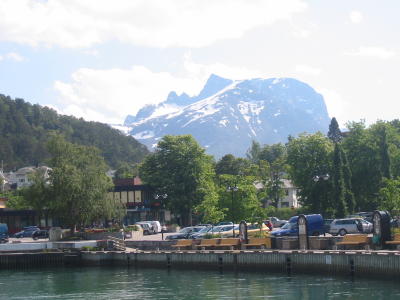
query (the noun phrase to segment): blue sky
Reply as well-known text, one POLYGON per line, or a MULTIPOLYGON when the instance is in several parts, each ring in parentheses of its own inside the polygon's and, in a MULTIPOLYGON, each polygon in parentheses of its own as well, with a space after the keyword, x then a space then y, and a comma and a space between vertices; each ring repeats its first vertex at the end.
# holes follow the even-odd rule
POLYGON ((136 113, 144 104, 162 102, 170 90, 197 94, 211 73, 232 79, 287 77, 294 77, 309 84, 324 96, 331 117, 335 116, 342 125, 349 121, 364 119, 369 123, 382 119, 390 120, 399 117, 399 97, 400 41, 398 34, 400 27, 400 2, 396 0, 308 0, 67 0, 0 0, 0 93, 24 99, 28 102, 51 106, 62 113, 108 123, 122 123, 126 115, 136 113))

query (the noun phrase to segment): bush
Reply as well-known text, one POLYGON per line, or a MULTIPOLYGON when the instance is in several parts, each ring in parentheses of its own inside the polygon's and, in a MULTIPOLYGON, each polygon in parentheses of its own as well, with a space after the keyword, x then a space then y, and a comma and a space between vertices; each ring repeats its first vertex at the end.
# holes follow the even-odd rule
POLYGON ((120 232, 121 230, 121 228, 117 227, 111 227, 109 228, 108 229, 107 227, 106 232, 112 233, 116 232, 120 232))
POLYGON ((251 234, 252 235, 248 237, 260 238, 264 238, 269 236, 269 233, 265 231, 259 231, 261 232, 258 232, 251 234))
POLYGON ((136 231, 140 231, 141 227, 137 225, 128 225, 125 229, 124 227, 124 232, 136 231))
POLYGON ((220 238, 223 236, 220 234, 214 234, 208 233, 204 235, 203 238, 204 239, 211 239, 216 238, 220 238))

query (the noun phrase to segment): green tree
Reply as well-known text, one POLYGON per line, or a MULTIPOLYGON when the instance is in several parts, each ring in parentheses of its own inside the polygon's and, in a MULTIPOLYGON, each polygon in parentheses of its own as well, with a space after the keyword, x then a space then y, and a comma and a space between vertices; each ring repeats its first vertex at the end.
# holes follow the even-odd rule
POLYGON ((371 131, 367 129, 364 122, 352 122, 347 124, 348 131, 345 138, 342 143, 343 148, 347 155, 349 167, 351 171, 351 183, 356 205, 356 210, 361 211, 365 210, 369 211, 378 208, 378 193, 381 186, 382 177, 381 166, 381 161, 379 153, 379 149, 376 138, 371 131))
POLYGON ((383 182, 383 186, 382 187, 379 191, 379 196, 381 200, 380 204, 379 205, 379 209, 386 210, 387 210, 391 213, 398 214, 400 210, 400 178, 395 179, 391 179, 385 178, 383 182))
POLYGON ((264 160, 268 162, 270 164, 280 161, 280 162, 284 162, 286 158, 286 146, 280 143, 276 143, 278 144, 268 145, 264 145, 261 150, 259 154, 259 160, 264 160))
POLYGON ((59 136, 55 136, 49 141, 48 150, 51 155, 50 164, 52 168, 50 175, 47 191, 50 200, 49 208, 53 216, 57 217, 62 223, 70 227, 73 233, 77 226, 82 226, 97 220, 116 218, 120 218, 123 211, 121 203, 114 202, 108 195, 112 184, 111 179, 104 174, 108 168, 106 164, 96 148, 77 145, 68 142, 59 136))
POLYGON ((347 157, 347 155, 343 148, 344 147, 340 147, 342 160, 343 160, 343 172, 345 188, 345 200, 348 210, 350 214, 354 213, 356 205, 356 204, 352 188, 352 184, 351 182, 352 176, 351 171, 347 157))
POLYGON ((237 158, 231 154, 228 154, 224 156, 216 163, 215 167, 215 171, 217 175, 224 174, 236 175, 243 174, 248 174, 253 172, 252 169, 253 166, 249 160, 242 158, 237 158))
POLYGON ((253 140, 252 143, 251 147, 247 150, 246 156, 248 160, 249 160, 253 163, 257 163, 258 162, 261 149, 261 144, 253 140))
POLYGON ((138 174, 138 165, 136 164, 121 163, 118 167, 114 175, 114 177, 118 179, 125 178, 133 178, 137 176, 138 174))
POLYGON ((168 193, 167 206, 173 214, 181 216, 183 225, 192 224, 192 216, 193 208, 196 207, 213 192, 214 186, 212 182, 215 176, 212 157, 205 154, 205 150, 201 148, 194 138, 190 135, 173 136, 169 135, 163 137, 158 144, 155 152, 146 157, 146 158, 139 168, 141 177, 145 183, 150 185, 158 193, 168 193))
POLYGON ((39 217, 42 217, 46 213, 47 215, 50 204, 51 199, 49 189, 49 184, 47 178, 45 178, 43 169, 37 169, 34 173, 29 175, 30 179, 32 183, 31 185, 20 190, 19 193, 24 199, 26 208, 32 209, 36 211, 39 217))
POLYGON ((226 215, 225 220, 237 223, 243 220, 254 222, 258 222, 258 220, 264 216, 264 211, 261 206, 261 203, 257 196, 257 191, 254 185, 255 178, 252 176, 247 176, 241 175, 237 176, 227 175, 219 175, 219 202, 220 208, 226 211, 226 215), (237 187, 237 189, 227 189, 227 187, 237 187))
POLYGON ((346 188, 345 184, 343 171, 344 167, 341 147, 339 143, 335 143, 333 159, 333 185, 334 189, 333 193, 334 197, 334 203, 335 215, 337 218, 341 218, 345 217, 348 213, 346 202, 346 188))
POLYGON ((294 183, 299 189, 300 202, 311 212, 326 214, 332 206, 332 202, 330 198, 330 180, 314 182, 313 178, 317 175, 328 174, 331 170, 332 158, 332 142, 320 132, 315 134, 302 134, 297 138, 290 138, 287 148, 287 162, 289 166, 289 174, 294 183))
POLYGON ((380 132, 379 148, 380 152, 381 160, 381 170, 383 177, 388 178, 388 179, 392 178, 391 171, 391 159, 389 153, 389 149, 387 135, 386 127, 382 125, 380 132))
POLYGON ((7 208, 15 209, 18 210, 29 209, 30 207, 23 195, 21 195, 19 191, 6 191, 1 193, 0 192, 0 197, 8 199, 7 200, 7 205, 6 203, 7 208))
POLYGON ((334 143, 339 143, 342 139, 343 137, 341 132, 337 121, 335 117, 333 117, 329 126, 329 130, 327 135, 330 140, 334 143))

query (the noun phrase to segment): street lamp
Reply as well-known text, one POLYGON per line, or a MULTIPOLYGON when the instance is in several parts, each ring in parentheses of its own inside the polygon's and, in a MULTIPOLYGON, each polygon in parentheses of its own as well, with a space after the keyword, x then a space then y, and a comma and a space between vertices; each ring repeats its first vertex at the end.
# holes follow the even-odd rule
MULTIPOLYGON (((163 206, 164 208, 164 205, 163 200, 167 199, 168 195, 169 194, 166 193, 162 194, 155 194, 154 197, 156 200, 160 199, 160 203, 158 215, 159 220, 161 221, 161 215, 160 211, 163 206)), ((162 240, 164 239, 163 237, 164 231, 165 215, 164 215, 163 219, 162 223, 163 222, 161 233, 162 233, 162 240)))
POLYGON ((232 187, 230 184, 227 188, 227 192, 231 192, 231 212, 232 216, 233 232, 233 237, 235 237, 235 223, 233 211, 234 211, 234 192, 237 192, 239 189, 235 183, 232 187))
MULTIPOLYGON (((316 183, 320 181, 322 182, 323 181, 327 181, 330 177, 331 176, 327 173, 325 174, 320 175, 316 175, 313 177, 313 181, 316 183)), ((325 202, 327 202, 327 189, 324 183, 324 187, 325 197, 325 202)), ((321 209, 321 204, 320 207, 321 209)))
POLYGON ((330 176, 327 172, 326 174, 320 175, 315 175, 313 178, 314 182, 317 182, 321 180, 321 179, 326 181, 327 180, 331 177, 330 176))

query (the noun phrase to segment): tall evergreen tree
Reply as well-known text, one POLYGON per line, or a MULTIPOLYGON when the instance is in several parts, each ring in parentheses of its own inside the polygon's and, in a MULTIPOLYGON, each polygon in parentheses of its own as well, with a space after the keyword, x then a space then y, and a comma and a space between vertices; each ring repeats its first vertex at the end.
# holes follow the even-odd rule
POLYGON ((254 140, 253 139, 251 147, 247 150, 246 156, 252 163, 256 163, 258 162, 261 149, 261 144, 254 140))
POLYGON ((386 127, 384 126, 383 125, 380 131, 380 145, 379 145, 381 160, 381 168, 382 176, 388 179, 391 179, 391 161, 389 153, 388 143, 387 136, 386 127))
POLYGON ((329 130, 327 135, 330 140, 335 143, 337 143, 341 141, 343 137, 341 131, 340 131, 338 123, 335 117, 333 117, 329 126, 329 130))
POLYGON ((355 210, 356 203, 352 189, 351 176, 352 178, 351 170, 349 166, 349 165, 346 152, 345 152, 341 146, 340 145, 341 154, 343 162, 343 170, 345 189, 345 201, 347 205, 349 213, 353 213, 355 210))
POLYGON ((333 167, 333 180, 335 207, 335 216, 340 218, 346 216, 348 213, 346 202, 346 190, 344 178, 344 174, 343 170, 344 168, 343 163, 342 152, 340 144, 336 143, 334 148, 333 167))

